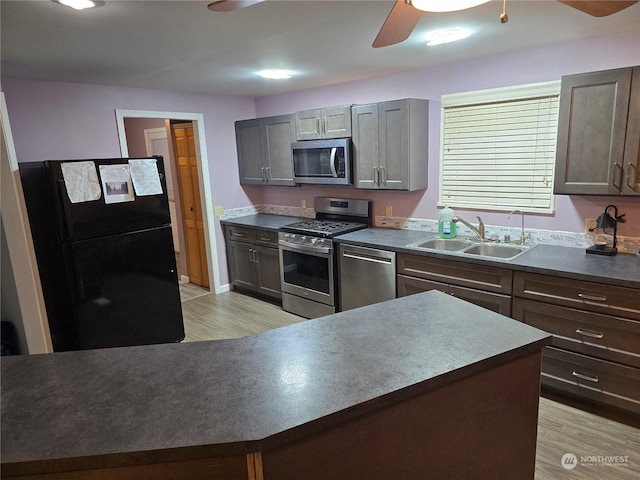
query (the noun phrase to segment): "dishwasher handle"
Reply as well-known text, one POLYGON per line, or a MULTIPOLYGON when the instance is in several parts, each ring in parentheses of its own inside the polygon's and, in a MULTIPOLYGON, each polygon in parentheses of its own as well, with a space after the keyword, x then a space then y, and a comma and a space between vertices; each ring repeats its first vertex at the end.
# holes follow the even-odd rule
POLYGON ((344 258, 348 258, 352 259, 372 262, 377 263, 388 264, 392 264, 394 259, 389 257, 383 257, 347 251, 345 250, 342 255, 344 258))

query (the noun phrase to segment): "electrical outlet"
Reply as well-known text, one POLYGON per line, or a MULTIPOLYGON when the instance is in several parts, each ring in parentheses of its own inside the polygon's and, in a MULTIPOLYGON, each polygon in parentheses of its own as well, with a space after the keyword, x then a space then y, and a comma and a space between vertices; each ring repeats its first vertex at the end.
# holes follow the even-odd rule
POLYGON ((301 202, 301 206, 304 210, 305 209, 307 208, 307 204, 305 199, 304 198, 301 202))
POLYGON ((224 212, 224 210, 223 206, 215 206, 214 210, 215 216, 219 217, 223 216, 224 212))
POLYGON ((393 215, 393 210, 391 205, 387 205, 385 209, 385 216, 388 217, 392 217, 393 215))
POLYGON ((588 234, 593 234, 597 225, 597 219, 591 218, 587 218, 585 222, 585 233, 588 234))

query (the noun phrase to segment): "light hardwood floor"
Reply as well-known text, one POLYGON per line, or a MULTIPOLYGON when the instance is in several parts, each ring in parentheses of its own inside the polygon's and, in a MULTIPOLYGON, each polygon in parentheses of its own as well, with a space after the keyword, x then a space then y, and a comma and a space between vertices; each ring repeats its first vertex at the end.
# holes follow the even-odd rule
MULTIPOLYGON (((640 480, 640 430, 636 428, 600 417, 542 397, 540 403, 537 455, 535 480, 640 480), (563 468, 561 461, 564 454, 576 455, 576 466, 572 469, 563 468), (615 459, 598 457, 620 457, 615 459)), ((185 341, 211 340, 240 337, 306 320, 301 317, 283 311, 280 306, 232 291, 221 294, 204 293, 196 288, 186 293, 184 298, 191 297, 183 302, 186 336, 185 341)))

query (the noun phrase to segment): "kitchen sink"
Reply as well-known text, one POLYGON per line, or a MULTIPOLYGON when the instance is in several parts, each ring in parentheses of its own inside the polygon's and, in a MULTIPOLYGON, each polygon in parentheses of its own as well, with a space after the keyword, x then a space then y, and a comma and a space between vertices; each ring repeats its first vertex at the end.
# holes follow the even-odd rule
POLYGON ((459 251, 470 246, 472 243, 464 240, 433 238, 425 241, 424 240, 408 245, 411 247, 432 249, 450 251, 459 251))
POLYGON ((471 240, 455 239, 428 238, 406 245, 410 248, 427 249, 441 251, 445 251, 458 254, 466 254, 475 256, 499 258, 505 260, 512 260, 534 246, 522 246, 481 242, 471 240))
POLYGON ((526 248, 514 246, 483 243, 481 244, 475 245, 465 249, 463 253, 474 255, 482 256, 495 257, 505 259, 512 259, 528 250, 526 248))

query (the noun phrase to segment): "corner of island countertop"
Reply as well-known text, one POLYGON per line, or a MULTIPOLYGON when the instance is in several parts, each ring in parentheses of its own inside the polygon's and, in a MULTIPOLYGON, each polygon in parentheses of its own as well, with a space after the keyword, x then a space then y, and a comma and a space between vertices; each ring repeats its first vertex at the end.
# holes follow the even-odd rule
POLYGON ((172 459, 255 451, 276 446, 395 403, 538 351, 551 342, 550 334, 435 290, 298 323, 239 339, 129 347, 2 358, 2 473, 29 472, 73 462, 104 467, 133 461, 151 463, 162 451, 172 459))

